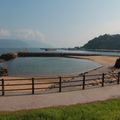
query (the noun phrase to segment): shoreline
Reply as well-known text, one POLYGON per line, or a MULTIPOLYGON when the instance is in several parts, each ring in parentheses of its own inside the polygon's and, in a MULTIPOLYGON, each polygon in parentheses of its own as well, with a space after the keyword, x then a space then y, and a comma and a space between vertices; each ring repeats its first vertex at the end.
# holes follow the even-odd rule
POLYGON ((84 59, 88 60, 93 61, 102 65, 106 65, 104 66, 108 65, 106 66, 111 65, 115 64, 115 62, 118 57, 114 56, 69 56, 69 58, 83 59, 84 59))
POLYGON ((86 59, 92 61, 93 61, 101 65, 101 66, 94 69, 86 72, 86 74, 92 74, 103 73, 107 73, 115 71, 114 72, 116 71, 117 73, 119 70, 118 69, 114 69, 113 67, 116 61, 116 59, 119 57, 111 56, 70 56, 70 58, 82 59, 86 59))
MULTIPOLYGON (((86 60, 84 59, 89 60, 95 62, 101 65, 97 67, 90 70, 84 71, 86 72, 76 73, 70 74, 56 75, 42 75, 44 76, 35 75, 37 76, 31 75, 28 76, 28 75, 23 76, 25 75, 21 76, 4 76, 0 77, 2 80, 2 78, 5 79, 11 79, 24 78, 28 78, 37 77, 35 78, 40 77, 38 78, 42 77, 40 78, 44 77, 42 78, 47 77, 55 77, 64 76, 62 77, 67 76, 73 76, 71 75, 76 76, 82 73, 90 74, 94 73, 94 75, 96 70, 96 72, 100 70, 98 69, 104 69, 104 73, 105 72, 109 71, 110 67, 113 67, 115 63, 115 62, 118 57, 108 56, 69 56, 68 58, 82 59, 86 60)), ((103 74, 103 71, 102 72, 103 74)))

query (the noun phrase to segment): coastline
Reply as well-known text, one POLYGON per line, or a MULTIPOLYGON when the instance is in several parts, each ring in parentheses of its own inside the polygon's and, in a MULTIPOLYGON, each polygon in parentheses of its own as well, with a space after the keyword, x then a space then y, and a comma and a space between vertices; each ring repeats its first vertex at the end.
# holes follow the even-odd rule
POLYGON ((89 71, 85 72, 87 74, 95 74, 102 73, 100 74, 104 73, 117 72, 119 72, 119 70, 118 69, 114 69, 113 67, 115 63, 115 62, 118 57, 114 56, 70 56, 70 58, 83 59, 85 59, 93 61, 97 63, 101 64, 101 66, 89 71))
MULTIPOLYGON (((95 74, 99 72, 100 73, 106 72, 105 73, 109 71, 110 71, 110 69, 114 66, 115 62, 118 57, 108 56, 69 56, 69 58, 81 59, 85 59, 88 60, 93 61, 101 65, 102 66, 99 66, 95 68, 84 72, 84 73, 91 74, 95 74)), ((6 76, 0 77, 2 80, 2 78, 5 79, 17 79, 26 78, 37 77, 35 78, 40 77, 57 77, 57 75, 53 76, 54 75, 39 76, 33 76, 29 75, 31 76, 6 76)), ((76 75, 80 74, 81 73, 77 73, 73 74, 67 74, 61 76, 71 76, 74 75, 73 76, 76 75)))

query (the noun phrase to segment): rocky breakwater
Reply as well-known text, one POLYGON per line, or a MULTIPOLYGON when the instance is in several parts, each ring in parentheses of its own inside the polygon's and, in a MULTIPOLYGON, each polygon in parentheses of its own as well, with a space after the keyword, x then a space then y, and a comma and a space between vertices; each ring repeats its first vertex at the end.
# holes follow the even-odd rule
POLYGON ((16 58, 17 57, 17 53, 5 53, 7 54, 2 54, 0 57, 0 59, 4 61, 8 61, 16 58))
MULTIPOLYGON (((6 54, 2 54, 0 57, 0 61, 1 63, 7 61, 14 59, 17 57, 17 53, 8 53, 6 54)), ((7 68, 3 67, 5 66, 0 66, 0 76, 7 76, 8 75, 8 71, 7 68)))
POLYGON ((118 58, 115 63, 114 67, 118 69, 120 69, 120 58, 118 58))

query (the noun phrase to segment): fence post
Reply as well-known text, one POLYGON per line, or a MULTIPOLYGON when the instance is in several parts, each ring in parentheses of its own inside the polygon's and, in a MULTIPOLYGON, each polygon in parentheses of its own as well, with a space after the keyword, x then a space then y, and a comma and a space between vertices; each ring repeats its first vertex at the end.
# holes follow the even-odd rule
POLYGON ((84 91, 85 87, 85 74, 83 74, 83 84, 82 88, 84 91))
POLYGON ((4 87, 4 79, 2 79, 2 96, 6 95, 5 94, 4 87))
POLYGON ((34 78, 32 78, 32 94, 34 94, 34 78))
POLYGON ((61 92, 62 85, 62 81, 60 76, 59 78, 59 92, 61 92))
POLYGON ((117 83, 118 85, 120 82, 120 72, 118 72, 118 76, 117 83))
POLYGON ((103 72, 102 77, 102 87, 104 87, 104 82, 105 74, 103 72))

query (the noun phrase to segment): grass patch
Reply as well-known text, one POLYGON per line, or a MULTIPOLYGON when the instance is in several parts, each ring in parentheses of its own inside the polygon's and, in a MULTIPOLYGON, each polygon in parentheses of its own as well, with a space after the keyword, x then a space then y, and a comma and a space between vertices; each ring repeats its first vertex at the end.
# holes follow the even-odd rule
POLYGON ((0 112, 0 120, 120 120, 120 99, 117 99, 113 100, 109 100, 102 102, 91 103, 89 104, 75 105, 59 107, 51 108, 40 109, 32 110, 21 111, 13 112, 0 112))

